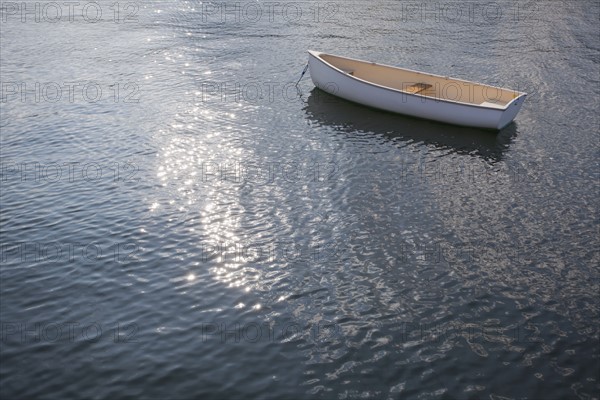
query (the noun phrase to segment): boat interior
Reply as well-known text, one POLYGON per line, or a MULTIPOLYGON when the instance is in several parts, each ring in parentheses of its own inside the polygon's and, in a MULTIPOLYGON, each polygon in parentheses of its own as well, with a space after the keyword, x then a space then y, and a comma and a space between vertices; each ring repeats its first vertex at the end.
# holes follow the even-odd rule
POLYGON ((395 89, 409 93, 437 99, 453 101, 494 108, 504 109, 512 100, 522 94, 517 91, 490 86, 448 77, 440 76, 362 61, 349 59, 325 54, 320 54, 322 59, 344 72, 355 77, 378 85, 395 89))

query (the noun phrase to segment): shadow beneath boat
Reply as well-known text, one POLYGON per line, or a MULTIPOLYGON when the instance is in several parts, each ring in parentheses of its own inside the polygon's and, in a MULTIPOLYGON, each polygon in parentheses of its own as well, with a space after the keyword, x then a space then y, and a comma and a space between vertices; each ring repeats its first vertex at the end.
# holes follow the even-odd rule
POLYGON ((321 125, 333 127, 337 130, 344 133, 353 133, 357 131, 379 135, 395 142, 402 142, 406 144, 413 142, 434 146, 440 149, 453 151, 459 154, 481 157, 489 162, 494 163, 502 160, 504 154, 516 136, 516 124, 513 122, 499 132, 490 130, 456 126, 405 116, 371 108, 348 101, 332 95, 315 87, 309 94, 304 109, 309 119, 321 125))

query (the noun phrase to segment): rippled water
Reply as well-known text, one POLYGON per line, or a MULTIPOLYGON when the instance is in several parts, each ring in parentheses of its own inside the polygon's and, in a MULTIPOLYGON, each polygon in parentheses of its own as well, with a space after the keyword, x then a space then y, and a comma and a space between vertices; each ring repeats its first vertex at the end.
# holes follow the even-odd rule
POLYGON ((596 399, 600 397, 598 186, 599 31, 597 2, 409 2, 405 1, 337 2, 149 2, 63 4, 2 2, 1 55, 1 288, 0 393, 3 398, 389 398, 596 399), (523 90, 530 94, 515 122, 497 134, 408 118, 361 107, 322 93, 305 76, 297 90, 293 86, 306 62, 308 48, 523 90))

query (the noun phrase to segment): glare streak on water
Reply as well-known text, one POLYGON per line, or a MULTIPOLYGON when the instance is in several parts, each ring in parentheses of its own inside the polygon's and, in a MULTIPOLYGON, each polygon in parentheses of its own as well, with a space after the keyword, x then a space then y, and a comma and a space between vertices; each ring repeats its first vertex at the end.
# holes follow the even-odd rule
POLYGON ((5 398, 127 397, 162 398, 600 398, 599 318, 598 163, 599 51, 596 2, 421 3, 377 1, 283 3, 271 10, 265 2, 222 3, 157 1, 121 4, 119 18, 135 15, 132 21, 115 20, 115 4, 100 3, 104 19, 94 24, 76 14, 73 21, 48 22, 6 13, 0 29, 2 84, 26 83, 25 101, 10 93, 1 104, 0 285, 0 397, 5 398), (307 75, 295 90, 309 48, 527 91, 529 96, 515 122, 497 134, 387 114, 346 102, 315 89, 307 75), (51 102, 53 86, 76 82, 78 90, 51 102), (36 82, 50 91, 35 93, 36 82), (103 93, 92 102, 94 87, 103 93))

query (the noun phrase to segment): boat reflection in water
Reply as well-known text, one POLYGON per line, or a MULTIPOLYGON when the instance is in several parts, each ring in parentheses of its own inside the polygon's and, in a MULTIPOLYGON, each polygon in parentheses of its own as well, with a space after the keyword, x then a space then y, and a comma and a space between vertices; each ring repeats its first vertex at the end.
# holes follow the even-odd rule
POLYGON ((395 114, 371 108, 348 101, 332 95, 317 88, 313 88, 309 94, 304 109, 309 119, 321 125, 335 127, 339 132, 352 133, 357 131, 379 135, 395 142, 414 143, 421 143, 434 146, 439 149, 453 151, 458 154, 478 156, 492 163, 501 161, 510 144, 516 136, 516 123, 513 122, 500 131, 496 132, 489 130, 457 126, 395 114))

